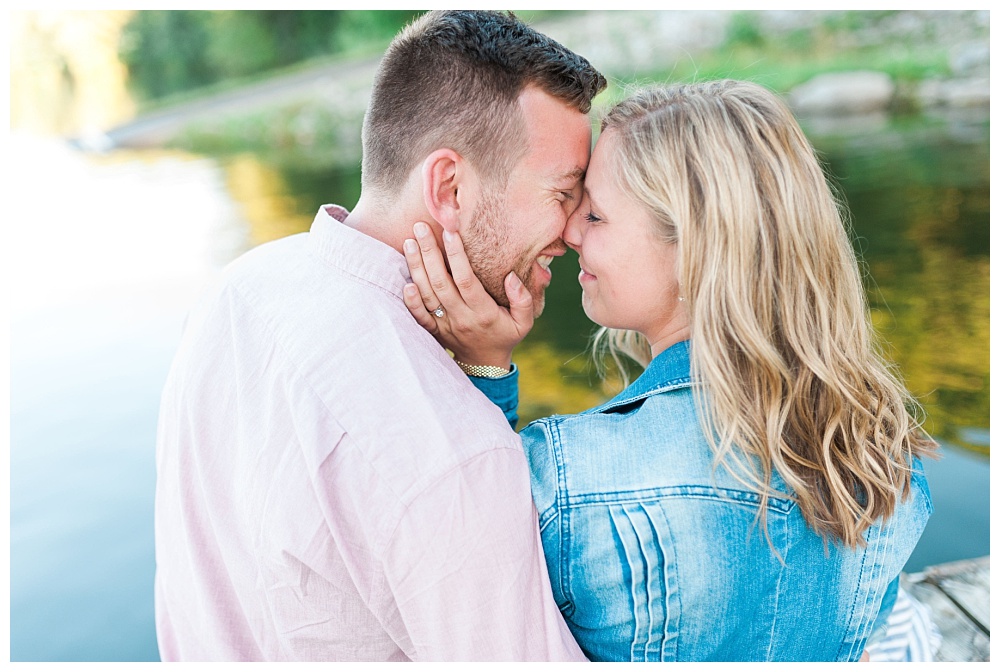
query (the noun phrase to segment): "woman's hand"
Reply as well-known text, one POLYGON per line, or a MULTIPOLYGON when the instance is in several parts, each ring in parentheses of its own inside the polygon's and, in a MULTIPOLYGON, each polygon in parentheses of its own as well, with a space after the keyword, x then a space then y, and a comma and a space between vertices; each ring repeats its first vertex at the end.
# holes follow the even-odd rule
POLYGON ((453 352, 456 359, 467 364, 496 366, 510 369, 513 348, 530 332, 534 318, 532 296, 513 271, 505 279, 504 286, 510 305, 509 310, 498 305, 486 291, 472 270, 459 235, 445 231, 443 235, 445 248, 451 270, 449 274, 436 240, 427 224, 419 221, 414 227, 415 238, 404 241, 404 252, 413 282, 403 287, 404 302, 418 323, 435 336, 439 343, 453 352))

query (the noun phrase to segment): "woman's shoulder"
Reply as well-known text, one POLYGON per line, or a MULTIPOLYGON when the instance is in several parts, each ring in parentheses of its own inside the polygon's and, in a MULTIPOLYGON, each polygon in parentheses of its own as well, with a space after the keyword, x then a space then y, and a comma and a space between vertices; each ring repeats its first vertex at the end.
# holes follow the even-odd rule
POLYGON ((578 414, 550 416, 530 423, 521 432, 522 441, 534 475, 541 476, 551 484, 548 489, 562 487, 565 497, 585 496, 589 494, 654 489, 670 486, 711 484, 713 455, 701 427, 689 388, 679 388, 668 392, 655 393, 625 402, 601 406, 578 414))
POLYGON ((634 394, 621 394, 604 403, 576 414, 560 414, 537 419, 527 425, 521 430, 522 436, 532 441, 545 441, 559 448, 572 448, 577 442, 590 443, 590 439, 605 441, 615 436, 632 441, 643 439, 643 433, 650 433, 649 441, 656 442, 655 437, 667 431, 669 435, 687 434, 692 431, 701 432, 690 382, 683 381, 676 384, 668 385, 634 394))

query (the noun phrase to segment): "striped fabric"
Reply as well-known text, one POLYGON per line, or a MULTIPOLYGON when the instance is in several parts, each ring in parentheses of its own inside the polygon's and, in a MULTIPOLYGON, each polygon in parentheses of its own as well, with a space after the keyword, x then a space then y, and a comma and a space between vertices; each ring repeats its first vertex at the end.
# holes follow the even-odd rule
POLYGON ((931 617, 930 610, 900 587, 894 607, 890 614, 884 634, 877 642, 870 640, 866 648, 872 662, 926 662, 935 660, 935 656, 941 644, 941 634, 931 617))

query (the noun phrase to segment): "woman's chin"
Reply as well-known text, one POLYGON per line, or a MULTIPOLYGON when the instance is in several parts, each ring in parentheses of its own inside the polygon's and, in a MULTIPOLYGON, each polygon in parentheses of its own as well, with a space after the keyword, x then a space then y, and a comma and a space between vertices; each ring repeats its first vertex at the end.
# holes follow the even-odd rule
POLYGON ((584 295, 582 304, 585 315, 593 322, 599 326, 607 326, 606 324, 602 323, 599 312, 594 310, 588 303, 585 295, 584 295))

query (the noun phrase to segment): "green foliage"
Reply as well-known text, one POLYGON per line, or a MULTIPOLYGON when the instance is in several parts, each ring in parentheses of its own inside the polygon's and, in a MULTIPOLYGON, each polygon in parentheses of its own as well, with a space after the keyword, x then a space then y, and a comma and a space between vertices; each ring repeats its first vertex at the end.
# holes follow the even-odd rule
POLYGON ((835 13, 824 18, 822 25, 827 29, 833 32, 857 32, 877 25, 886 19, 898 14, 898 10, 851 10, 835 13))
POLYGON ((415 10, 370 11, 298 10, 236 10, 214 11, 179 10, 146 10, 137 12, 123 31, 120 46, 120 56, 128 71, 130 86, 140 99, 153 100, 228 80, 248 77, 317 57, 358 51, 373 44, 383 47, 402 26, 420 12, 415 10))
MULTIPOLYGON (((692 59, 682 59, 669 64, 669 70, 636 73, 634 78, 641 81, 666 83, 708 81, 725 78, 753 81, 781 93, 786 92, 819 74, 855 70, 875 70, 887 73, 898 83, 918 82, 926 78, 946 75, 949 71, 947 52, 942 48, 890 48, 875 47, 868 49, 842 50, 822 48, 799 31, 794 33, 795 39, 780 42, 771 41, 758 49, 744 46, 701 53, 692 59)), ((604 99, 615 101, 623 97, 624 89, 616 86, 616 81, 612 78, 604 99)), ((598 107, 603 99, 597 99, 598 107)))
POLYGON ((312 102, 299 102, 281 105, 242 115, 226 116, 191 124, 169 144, 173 147, 197 153, 215 156, 231 156, 250 152, 276 166, 309 166, 314 170, 344 170, 346 166, 360 165, 360 133, 363 109, 350 113, 312 102))
POLYGON ((420 10, 390 10, 372 11, 353 10, 339 12, 343 15, 341 27, 334 36, 335 53, 343 53, 347 54, 370 50, 374 44, 381 48, 388 44, 400 29, 424 11, 420 10))
POLYGON ((736 12, 732 16, 726 30, 725 45, 729 47, 744 46, 759 47, 764 45, 765 40, 756 12, 736 12))
MULTIPOLYGON (((735 12, 730 17, 723 42, 717 47, 693 53, 650 69, 629 71, 627 80, 645 83, 693 82, 727 78, 754 81, 782 94, 820 74, 856 70, 884 71, 900 86, 903 99, 916 83, 929 78, 949 76, 950 70, 948 52, 944 42, 900 37, 888 37, 899 12, 894 11, 835 12, 812 24, 770 34, 761 20, 762 12, 735 12)), ((628 94, 618 78, 612 75, 609 79, 609 88, 594 104, 599 110, 628 94)))
POLYGON ((204 56, 207 47, 208 37, 201 12, 187 11, 139 11, 123 29, 120 47, 120 56, 128 71, 133 89, 142 97, 157 98, 173 92, 210 83, 213 78, 212 70, 204 56))

